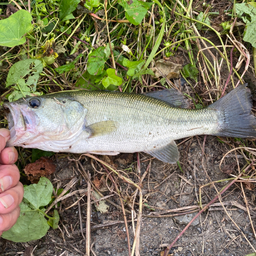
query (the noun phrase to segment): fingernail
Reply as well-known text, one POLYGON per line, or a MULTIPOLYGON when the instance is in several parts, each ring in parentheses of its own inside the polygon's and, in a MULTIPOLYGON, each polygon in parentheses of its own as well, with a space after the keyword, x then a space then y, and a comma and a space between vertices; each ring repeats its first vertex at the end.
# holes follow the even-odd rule
POLYGON ((12 177, 10 176, 6 176, 0 179, 0 184, 1 192, 2 192, 8 188, 12 185, 12 177))
POLYGON ((10 207, 14 202, 14 198, 10 195, 8 194, 0 198, 0 203, 6 208, 10 207))
POLYGON ((9 157, 9 162, 11 163, 15 162, 16 158, 16 157, 15 153, 11 151, 11 153, 10 151, 8 155, 9 157))
POLYGON ((0 135, 5 138, 5 142, 6 141, 10 138, 10 131, 7 129, 2 128, 1 130, 0 128, 0 135))

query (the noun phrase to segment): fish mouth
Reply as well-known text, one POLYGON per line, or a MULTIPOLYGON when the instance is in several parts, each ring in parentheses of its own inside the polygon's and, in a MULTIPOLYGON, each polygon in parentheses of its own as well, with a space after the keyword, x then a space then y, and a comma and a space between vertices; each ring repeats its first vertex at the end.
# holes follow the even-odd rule
POLYGON ((7 143, 8 146, 15 146, 17 141, 29 130, 31 130, 31 125, 35 122, 33 122, 35 118, 32 117, 34 116, 30 114, 28 110, 17 104, 13 103, 5 103, 4 106, 8 123, 8 127, 10 131, 10 139, 7 143))

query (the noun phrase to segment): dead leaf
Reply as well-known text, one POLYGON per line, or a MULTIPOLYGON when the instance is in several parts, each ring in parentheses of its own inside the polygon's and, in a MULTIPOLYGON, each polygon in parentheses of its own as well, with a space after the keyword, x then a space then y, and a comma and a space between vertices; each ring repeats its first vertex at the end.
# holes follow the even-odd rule
POLYGON ((40 177, 46 177, 55 172, 56 171, 56 167, 51 159, 44 157, 39 158, 36 162, 27 164, 24 170, 25 174, 28 176, 28 180, 29 180, 33 183, 35 183, 39 181, 40 177))
MULTIPOLYGON (((165 252, 166 251, 161 251, 160 254, 160 256, 163 256, 165 252)), ((166 256, 173 256, 173 254, 169 254, 166 256)))
POLYGON ((92 182, 93 182, 93 183, 97 189, 101 189, 100 188, 102 185, 102 181, 97 178, 99 177, 95 177, 92 182))
POLYGON ((155 67, 152 68, 152 70, 155 74, 156 78, 163 77, 165 77, 169 79, 178 79, 180 76, 180 70, 182 69, 182 65, 178 63, 174 62, 170 60, 160 59, 162 60, 159 60, 155 63, 155 67))
POLYGON ((11 4, 8 4, 7 6, 6 13, 7 18, 8 17, 12 15, 13 14, 19 10, 11 4))
POLYGON ((97 178, 96 176, 93 180, 93 183, 97 189, 101 192, 105 192, 108 191, 108 186, 107 188, 106 180, 104 175, 102 175, 99 180, 98 176, 97 178))
POLYGON ((115 161, 119 163, 118 164, 122 166, 126 166, 127 164, 131 164, 134 160, 134 154, 132 153, 124 154, 124 153, 122 154, 118 154, 120 155, 116 156, 115 161))
MULTIPOLYGON (((104 213, 108 212, 108 210, 109 206, 107 205, 105 200, 100 200, 102 201, 97 202, 94 204, 97 211, 101 211, 99 212, 104 213)), ((101 199, 101 197, 96 191, 92 191, 91 194, 94 199, 99 200, 101 199)))
POLYGON ((245 186, 245 189, 253 191, 251 190, 254 190, 255 186, 252 182, 246 181, 244 182, 245 186))

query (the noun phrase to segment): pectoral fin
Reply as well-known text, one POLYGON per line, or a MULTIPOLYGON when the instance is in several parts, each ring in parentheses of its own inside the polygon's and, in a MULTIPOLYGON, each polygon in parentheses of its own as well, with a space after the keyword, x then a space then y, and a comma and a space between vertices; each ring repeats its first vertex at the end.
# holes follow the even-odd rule
POLYGON ((113 132, 117 129, 114 121, 108 120, 109 121, 104 121, 95 123, 88 126, 87 129, 89 129, 91 132, 90 138, 98 136, 100 136, 112 133, 113 132))
POLYGON ((176 144, 173 140, 172 142, 162 147, 157 147, 147 151, 145 152, 160 160, 164 162, 173 164, 177 162, 179 158, 179 152, 176 144))

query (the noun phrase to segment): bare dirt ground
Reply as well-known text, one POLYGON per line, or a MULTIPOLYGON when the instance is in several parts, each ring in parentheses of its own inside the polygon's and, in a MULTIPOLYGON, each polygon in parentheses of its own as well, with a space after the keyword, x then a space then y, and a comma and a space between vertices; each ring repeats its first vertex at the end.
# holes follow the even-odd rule
MULTIPOLYGON (((181 142, 179 147, 181 154, 181 169, 176 165, 168 165, 140 153, 140 168, 137 167, 137 154, 125 154, 115 157, 99 157, 107 161, 118 170, 125 170, 125 175, 138 184, 142 178, 143 211, 140 234, 140 255, 161 255, 168 244, 172 242, 199 210, 200 196, 203 206, 209 202, 230 182, 230 178, 234 177, 245 164, 245 160, 240 151, 234 151, 227 155, 222 165, 222 172, 219 167, 222 157, 232 148, 228 146, 228 138, 223 144, 215 137, 209 136, 205 137, 194 137, 181 142)), ((120 196, 117 195, 115 187, 102 166, 94 160, 85 157, 75 162, 62 155, 56 155, 53 159, 57 162, 58 170, 50 179, 56 187, 65 187, 75 176, 75 183, 68 191, 74 195, 60 201, 56 206, 60 214, 61 219, 58 230, 50 230, 46 236, 38 241, 27 243, 14 243, 0 239, 1 255, 39 255, 85 255, 86 251, 87 187, 86 173, 91 174, 92 185, 100 188, 104 196, 111 196, 105 199, 109 207, 106 213, 101 213, 95 209, 95 204, 91 204, 91 241, 92 255, 102 256, 113 255, 127 256, 128 252, 127 236, 120 199, 121 196, 125 205, 131 248, 134 241, 134 231, 138 214, 139 197, 135 187, 120 179, 112 173, 110 174, 120 190, 120 196)), ((253 252, 256 247, 255 235, 252 229, 248 213, 248 208, 253 222, 255 225, 255 189, 253 183, 239 182, 234 184, 214 203, 203 213, 197 218, 171 249, 170 255, 245 255, 253 252)), ((91 201, 96 201, 93 197, 91 191, 91 201)))

